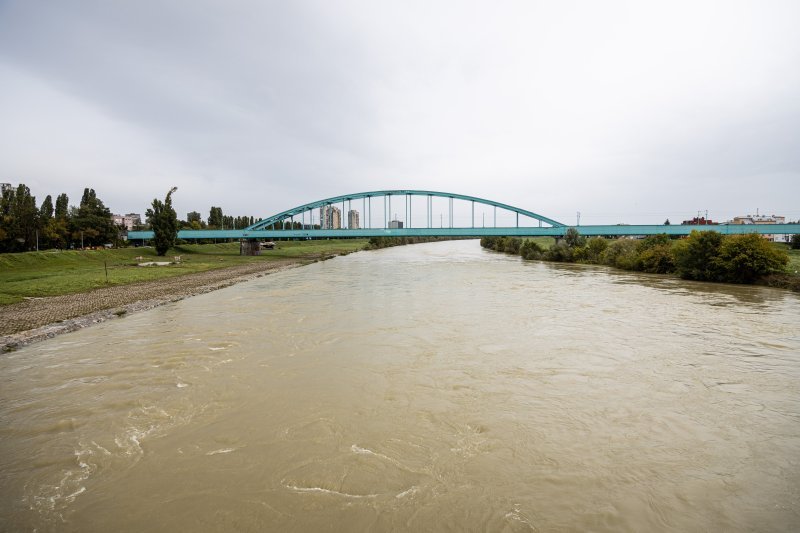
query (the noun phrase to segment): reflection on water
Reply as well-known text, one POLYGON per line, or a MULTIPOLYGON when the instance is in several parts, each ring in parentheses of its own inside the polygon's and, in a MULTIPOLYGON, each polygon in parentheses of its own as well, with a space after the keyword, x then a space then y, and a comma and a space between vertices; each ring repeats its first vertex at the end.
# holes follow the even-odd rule
POLYGON ((0 359, 0 477, 2 530, 108 531, 417 530, 786 531, 800 527, 800 431, 798 299, 794 294, 763 288, 710 285, 590 267, 529 262, 481 250, 476 241, 463 241, 403 247, 357 254, 280 273, 34 345, 0 359))

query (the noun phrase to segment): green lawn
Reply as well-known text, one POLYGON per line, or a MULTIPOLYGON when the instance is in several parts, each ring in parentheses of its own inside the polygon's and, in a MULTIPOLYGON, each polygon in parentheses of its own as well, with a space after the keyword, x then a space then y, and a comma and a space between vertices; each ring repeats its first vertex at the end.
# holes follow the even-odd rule
POLYGON ((0 254, 0 306, 20 301, 25 297, 41 297, 82 292, 109 285, 118 285, 164 278, 168 277, 255 262, 272 261, 283 259, 304 259, 310 261, 332 254, 347 253, 363 249, 367 243, 367 239, 350 239, 346 240, 323 240, 278 242, 276 249, 263 251, 261 256, 239 256, 239 243, 181 245, 170 251, 163 257, 157 257, 154 248, 148 247, 90 251, 52 251, 11 254, 0 254), (136 263, 151 261, 173 261, 174 256, 181 256, 181 263, 158 267, 139 267, 136 263))

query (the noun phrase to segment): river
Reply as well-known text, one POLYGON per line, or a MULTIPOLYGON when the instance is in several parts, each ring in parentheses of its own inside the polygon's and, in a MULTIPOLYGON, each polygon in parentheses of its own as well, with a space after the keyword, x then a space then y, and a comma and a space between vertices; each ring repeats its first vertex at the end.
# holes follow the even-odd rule
POLYGON ((0 357, 0 530, 18 531, 797 531, 800 523, 800 296, 770 288, 704 284, 588 266, 547 264, 482 250, 476 241, 457 241, 362 252, 275 274, 48 340, 0 357))

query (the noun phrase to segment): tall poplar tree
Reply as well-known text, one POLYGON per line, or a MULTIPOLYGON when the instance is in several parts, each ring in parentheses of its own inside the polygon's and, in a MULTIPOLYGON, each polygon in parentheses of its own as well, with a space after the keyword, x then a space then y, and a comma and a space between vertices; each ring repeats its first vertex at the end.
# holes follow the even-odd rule
POLYGON ((174 246, 177 237, 178 227, 178 221, 176 212, 172 206, 171 195, 178 189, 174 186, 167 194, 163 202, 156 198, 152 203, 152 208, 148 208, 146 212, 147 221, 150 225, 154 233, 154 243, 157 255, 164 256, 169 249, 174 246))

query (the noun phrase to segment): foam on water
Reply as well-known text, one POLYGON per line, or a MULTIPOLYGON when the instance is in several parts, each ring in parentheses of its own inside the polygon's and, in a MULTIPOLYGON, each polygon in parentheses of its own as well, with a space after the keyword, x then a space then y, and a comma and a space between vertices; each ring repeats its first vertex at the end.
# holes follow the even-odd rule
POLYGON ((220 449, 207 452, 205 455, 210 456, 221 454, 227 454, 232 452, 236 450, 235 448, 222 448, 224 449, 220 449))
POLYGON ((284 487, 298 493, 318 493, 327 494, 340 497, 356 499, 370 499, 379 497, 379 494, 368 494, 360 495, 347 493, 320 487, 300 487, 293 485, 284 484, 284 487))

